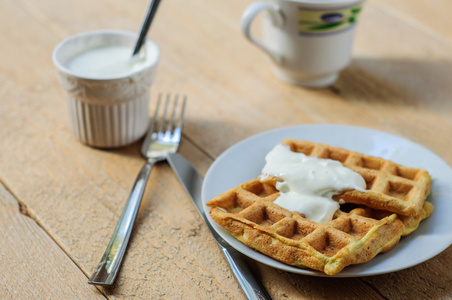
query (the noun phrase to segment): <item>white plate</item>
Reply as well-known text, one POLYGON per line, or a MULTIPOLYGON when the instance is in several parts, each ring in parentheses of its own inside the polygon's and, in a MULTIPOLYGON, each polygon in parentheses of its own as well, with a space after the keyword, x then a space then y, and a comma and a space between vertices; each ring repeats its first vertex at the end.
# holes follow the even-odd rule
MULTIPOLYGON (((379 131, 364 128, 339 125, 302 125, 268 131, 248 138, 233 146, 219 156, 209 169, 205 177, 202 190, 203 203, 224 192, 247 181, 257 178, 265 162, 265 155, 277 144, 286 138, 325 143, 374 156, 382 157, 406 166, 426 169, 432 176, 432 190, 428 200, 436 207, 431 217, 421 223, 418 229, 410 235, 401 239, 400 243, 393 249, 387 253, 378 255, 368 263, 349 266, 334 277, 353 277, 374 275, 392 272, 408 268, 423 262, 435 256, 450 246, 452 242, 452 202, 449 197, 452 193, 452 170, 445 162, 432 152, 421 146, 403 138, 379 131)), ((215 222, 208 213, 209 207, 204 207, 208 219, 217 232, 233 247, 247 256, 264 264, 286 271, 301 274, 316 276, 328 276, 323 273, 313 270, 296 268, 273 259, 244 245, 215 222)))

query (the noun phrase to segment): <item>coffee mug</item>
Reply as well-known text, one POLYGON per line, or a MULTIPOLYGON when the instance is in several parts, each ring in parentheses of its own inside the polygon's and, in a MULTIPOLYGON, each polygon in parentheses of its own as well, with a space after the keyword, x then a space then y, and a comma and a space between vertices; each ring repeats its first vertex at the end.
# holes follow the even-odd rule
POLYGON ((340 72, 350 63, 353 43, 358 16, 361 12, 364 0, 270 0, 266 2, 255 2, 248 6, 242 16, 241 24, 243 33, 247 39, 268 54, 274 63, 274 71, 277 77, 286 82, 292 84, 315 88, 327 87, 336 81, 340 72), (262 15, 262 40, 258 39, 251 31, 251 26, 256 16, 264 11, 269 13, 262 15))

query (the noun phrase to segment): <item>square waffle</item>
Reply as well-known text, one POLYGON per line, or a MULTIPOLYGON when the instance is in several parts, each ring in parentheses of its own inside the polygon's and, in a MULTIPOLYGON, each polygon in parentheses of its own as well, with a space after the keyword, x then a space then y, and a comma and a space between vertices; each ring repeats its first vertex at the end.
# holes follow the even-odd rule
POLYGON ((290 146, 291 151, 303 153, 308 156, 312 156, 325 159, 331 159, 341 162, 344 166, 353 170, 361 175, 366 182, 366 191, 350 190, 342 193, 333 197, 336 200, 342 200, 347 203, 361 204, 376 209, 388 211, 407 216, 419 215, 423 207, 423 203, 430 191, 431 177, 426 170, 414 168, 409 168, 381 158, 371 156, 324 144, 286 139, 282 143, 290 146))
POLYGON ((357 207, 348 211, 336 210, 333 220, 325 224, 318 223, 307 220, 303 215, 297 212, 291 212, 273 203, 280 194, 273 183, 265 182, 255 179, 232 189, 207 202, 212 218, 244 244, 280 261, 298 267, 305 267, 321 271, 329 275, 335 275, 348 265, 361 263, 369 261, 379 253, 387 252, 397 244, 402 235, 406 235, 416 229, 422 219, 427 218, 431 213, 434 207, 426 201, 418 215, 412 216, 402 216, 390 212, 363 207, 357 207))

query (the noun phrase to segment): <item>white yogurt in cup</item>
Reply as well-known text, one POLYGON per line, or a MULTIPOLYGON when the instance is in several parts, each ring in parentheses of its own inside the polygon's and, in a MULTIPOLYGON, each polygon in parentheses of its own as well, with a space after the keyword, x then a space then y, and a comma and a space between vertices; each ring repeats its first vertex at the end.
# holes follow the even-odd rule
MULTIPOLYGON (((126 76, 132 73, 146 68, 146 63, 149 62, 149 54, 145 55, 136 59, 131 59, 131 49, 127 46, 111 46, 107 45, 85 51, 68 61, 67 68, 75 73, 82 74, 85 76, 100 78, 108 78, 114 76, 126 76)), ((151 53, 152 56, 158 53, 151 53)))
POLYGON ((97 31, 79 34, 63 40, 55 49, 53 53, 53 60, 58 72, 60 82, 67 92, 67 100, 71 127, 76 137, 84 143, 94 147, 107 148, 124 146, 135 142, 145 134, 149 121, 149 102, 150 88, 155 78, 159 56, 159 50, 156 44, 147 39, 139 55, 132 59, 132 53, 136 38, 136 34, 122 31, 97 31))

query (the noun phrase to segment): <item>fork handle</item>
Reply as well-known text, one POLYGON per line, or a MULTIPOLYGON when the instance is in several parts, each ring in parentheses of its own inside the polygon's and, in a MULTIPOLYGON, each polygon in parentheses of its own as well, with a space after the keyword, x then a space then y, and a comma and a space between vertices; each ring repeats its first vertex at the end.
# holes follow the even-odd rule
POLYGON ((147 182, 152 168, 156 162, 156 160, 149 159, 139 173, 121 215, 110 241, 99 263, 88 282, 89 284, 105 286, 113 284, 123 259, 133 227, 142 199, 147 182))

